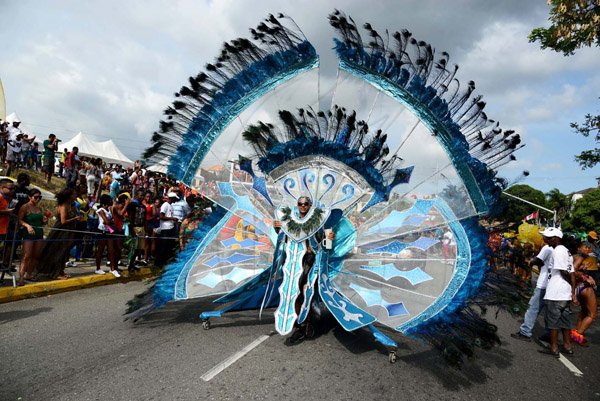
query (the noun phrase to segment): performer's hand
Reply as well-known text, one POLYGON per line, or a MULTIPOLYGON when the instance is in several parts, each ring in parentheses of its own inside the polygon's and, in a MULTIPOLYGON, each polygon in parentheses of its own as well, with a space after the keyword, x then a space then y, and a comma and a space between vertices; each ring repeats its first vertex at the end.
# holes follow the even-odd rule
POLYGON ((335 238, 335 233, 334 231, 330 231, 328 234, 327 239, 332 240, 336 239, 335 238))

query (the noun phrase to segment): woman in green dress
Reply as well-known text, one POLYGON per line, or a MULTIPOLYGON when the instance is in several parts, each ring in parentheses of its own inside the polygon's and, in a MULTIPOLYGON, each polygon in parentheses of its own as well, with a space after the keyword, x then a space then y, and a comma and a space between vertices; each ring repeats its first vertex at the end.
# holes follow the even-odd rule
POLYGON ((47 222, 47 218, 39 207, 39 203, 42 197, 40 190, 34 188, 29 191, 29 201, 21 207, 18 214, 20 226, 23 226, 23 237, 22 256, 19 269, 19 285, 24 285, 25 281, 33 281, 33 273, 36 267, 44 245, 43 238, 43 227, 47 222))

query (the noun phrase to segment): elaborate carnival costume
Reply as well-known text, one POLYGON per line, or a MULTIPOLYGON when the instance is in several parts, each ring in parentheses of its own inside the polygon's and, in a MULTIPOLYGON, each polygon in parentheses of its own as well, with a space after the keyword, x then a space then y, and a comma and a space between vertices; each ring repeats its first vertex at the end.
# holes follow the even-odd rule
POLYGON ((209 318, 231 311, 275 307, 275 328, 284 335, 307 319, 312 301, 319 299, 345 330, 369 329, 376 340, 390 348, 390 361, 395 361, 395 342, 375 326, 383 326, 403 334, 424 338, 443 351, 446 360, 459 363, 463 354, 470 355, 476 345, 487 347, 499 342, 495 330, 474 307, 517 300, 503 293, 504 282, 487 269, 485 233, 477 219, 492 210, 503 187, 494 170, 515 157, 511 154, 521 146, 519 135, 502 129, 483 112, 485 104, 474 92, 474 82, 461 86, 455 76, 458 67, 450 66, 447 52, 436 55, 430 44, 414 39, 406 29, 383 37, 368 24, 363 25, 369 39, 366 43, 354 21, 337 10, 328 19, 340 36, 334 40, 339 66, 331 108, 322 110, 323 99, 319 98, 319 60, 315 50, 288 16, 270 16, 251 31, 252 40, 240 38, 225 44, 217 60, 179 90, 145 157, 170 163, 168 173, 191 187, 202 187, 219 207, 199 227, 185 251, 167 268, 152 290, 152 308, 173 300, 215 296, 219 309, 201 313, 205 328, 210 328, 209 318), (313 204, 307 215, 298 215, 297 200, 305 194, 313 204), (441 239, 447 233, 456 243, 455 251, 443 253, 441 239), (320 241, 326 228, 336 233, 331 250, 320 241), (272 229, 275 220, 281 221, 281 233, 272 229), (310 247, 315 255, 308 263, 305 256, 310 247), (306 272, 306 285, 299 281, 306 272), (298 298, 303 307, 295 309, 298 298))

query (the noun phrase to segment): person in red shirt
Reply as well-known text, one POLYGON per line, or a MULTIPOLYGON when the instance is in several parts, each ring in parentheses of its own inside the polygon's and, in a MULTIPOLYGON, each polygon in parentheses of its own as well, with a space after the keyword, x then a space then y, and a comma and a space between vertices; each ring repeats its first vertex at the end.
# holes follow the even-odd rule
POLYGON ((0 241, 4 243, 3 259, 2 262, 4 266, 8 266, 12 252, 12 243, 6 241, 14 238, 7 238, 10 218, 14 213, 14 208, 9 208, 14 196, 16 187, 14 182, 8 178, 0 179, 0 241))

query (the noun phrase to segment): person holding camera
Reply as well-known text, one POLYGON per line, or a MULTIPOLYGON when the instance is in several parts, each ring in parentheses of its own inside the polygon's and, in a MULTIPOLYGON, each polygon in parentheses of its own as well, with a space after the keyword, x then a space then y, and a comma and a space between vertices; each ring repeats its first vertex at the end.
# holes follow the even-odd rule
POLYGON ((61 141, 54 134, 50 134, 47 140, 43 141, 43 170, 47 176, 47 182, 49 185, 54 172, 55 158, 55 154, 58 144, 61 141))

